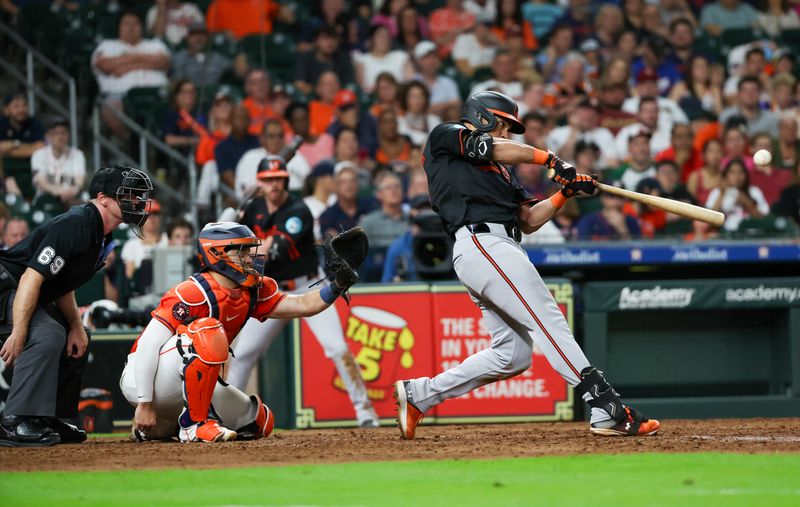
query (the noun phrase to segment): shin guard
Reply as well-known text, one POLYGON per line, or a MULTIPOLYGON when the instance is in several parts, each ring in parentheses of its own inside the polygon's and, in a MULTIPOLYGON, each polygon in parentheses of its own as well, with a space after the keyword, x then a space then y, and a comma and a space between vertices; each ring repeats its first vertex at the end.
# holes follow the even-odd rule
MULTIPOLYGON (((185 405, 192 423, 202 422, 209 418, 212 394, 216 385, 221 367, 219 364, 213 365, 204 362, 195 356, 187 358, 182 372, 183 380, 183 392, 185 405)), ((185 421, 181 421, 181 425, 185 427, 185 421)))
POLYGON ((620 422, 627 417, 627 413, 619 395, 605 379, 600 370, 593 366, 585 367, 581 372, 582 380, 574 388, 582 398, 585 393, 589 393, 591 399, 587 401, 590 407, 602 409, 609 414, 610 418, 616 422, 620 422))
POLYGON ((184 401, 186 408, 180 419, 180 424, 183 428, 192 423, 201 423, 210 417, 212 396, 219 377, 221 366, 228 358, 228 342, 224 329, 218 320, 210 318, 203 318, 194 321, 181 331, 178 341, 178 349, 184 359, 184 366, 182 372, 184 401), (187 412, 191 421, 186 421, 187 412))

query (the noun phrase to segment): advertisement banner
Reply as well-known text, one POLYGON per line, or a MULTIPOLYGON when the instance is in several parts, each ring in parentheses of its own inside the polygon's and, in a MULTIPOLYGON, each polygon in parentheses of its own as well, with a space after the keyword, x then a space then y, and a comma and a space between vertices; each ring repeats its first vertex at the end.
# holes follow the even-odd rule
POLYGON ((673 280, 630 282, 606 282, 588 283, 585 288, 585 308, 589 311, 629 311, 663 309, 754 308, 784 308, 800 305, 800 278, 753 279, 709 280, 673 280))
MULTIPOLYGON (((434 415, 437 422, 450 423, 572 420, 573 416, 573 405, 572 390, 559 374, 552 368, 546 358, 538 349, 534 348, 532 367, 519 375, 478 388, 458 398, 448 400, 434 408, 434 415)), ((434 375, 457 365, 469 356, 489 347, 491 338, 484 327, 481 310, 471 301, 463 286, 433 286, 433 336, 435 359, 434 375)), ((547 284, 572 328, 573 312, 572 284, 568 283, 547 284)))
MULTIPOLYGON (((395 380, 429 375, 433 370, 433 348, 430 340, 431 328, 431 296, 428 285, 386 286, 379 287, 361 287, 352 289, 352 300, 349 307, 341 298, 336 303, 346 343, 356 360, 367 387, 369 397, 383 422, 390 423, 395 419, 394 399, 392 395, 392 385, 395 380)), ((346 390, 333 362, 326 357, 322 348, 308 325, 302 320, 295 338, 295 400, 296 426, 300 428, 355 425, 354 412, 346 390)))

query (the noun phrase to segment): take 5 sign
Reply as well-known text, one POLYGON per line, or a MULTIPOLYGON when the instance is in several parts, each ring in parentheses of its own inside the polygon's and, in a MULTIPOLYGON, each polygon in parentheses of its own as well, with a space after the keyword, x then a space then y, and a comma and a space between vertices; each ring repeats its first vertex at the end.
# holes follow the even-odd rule
MULTIPOLYGON (((572 390, 559 374, 552 368, 544 355, 534 346, 531 368, 516 376, 488 384, 463 395, 440 404, 434 410, 436 421, 445 423, 536 421, 571 420, 573 416, 573 405, 572 390)), ((489 347, 491 338, 485 327, 480 309, 472 302, 462 286, 432 286, 433 303, 432 334, 435 358, 435 375, 457 365, 471 355, 489 347)), ((571 284, 547 284, 572 328, 573 307, 571 284)))
MULTIPOLYGON (((355 356, 368 390, 368 394, 384 424, 393 424, 395 417, 392 385, 396 380, 435 375, 457 364, 468 356, 489 347, 490 338, 484 327, 480 311, 460 285, 414 285, 361 287, 353 290, 352 307, 339 300, 336 307, 341 320, 346 343, 355 356)), ((572 391, 538 351, 534 349, 533 368, 515 377, 484 386, 458 398, 445 401, 426 415, 426 422, 491 422, 572 420, 572 391)), ((343 383, 332 362, 328 360, 309 327, 302 320, 295 337, 295 410, 297 428, 355 425, 353 409, 343 383)), ((568 283, 548 284, 568 321, 572 323, 572 286, 568 283)))
MULTIPOLYGON (((433 349, 430 342, 431 294, 428 285, 410 285, 399 287, 365 287, 353 288, 351 306, 346 305, 340 298, 336 303, 346 343, 356 359, 367 387, 369 397, 379 415, 387 424, 394 420, 394 400, 391 387, 396 380, 430 375, 434 368, 433 349)), ((327 359, 309 326, 301 319, 298 333, 295 337, 295 400, 296 428, 356 425, 354 411, 343 382, 331 360, 327 359)))

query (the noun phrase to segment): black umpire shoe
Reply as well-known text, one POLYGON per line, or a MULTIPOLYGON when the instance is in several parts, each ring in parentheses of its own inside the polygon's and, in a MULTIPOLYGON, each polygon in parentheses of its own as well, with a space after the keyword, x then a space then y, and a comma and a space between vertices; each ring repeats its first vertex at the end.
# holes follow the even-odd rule
POLYGON ((3 415, 0 424, 0 446, 9 447, 43 447, 55 445, 62 441, 58 433, 54 432, 46 423, 39 418, 35 417, 31 417, 8 415, 3 415))
POLYGON ((48 417, 43 419, 43 422, 47 424, 49 428, 60 436, 60 444, 83 443, 87 438, 87 434, 85 430, 81 429, 74 425, 57 418, 48 417))

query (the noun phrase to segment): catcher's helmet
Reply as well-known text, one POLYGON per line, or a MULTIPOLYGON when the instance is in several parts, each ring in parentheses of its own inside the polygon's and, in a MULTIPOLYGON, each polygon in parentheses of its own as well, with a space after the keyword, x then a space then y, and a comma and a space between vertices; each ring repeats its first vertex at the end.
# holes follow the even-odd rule
POLYGON ((483 91, 470 96, 465 103, 462 121, 468 121, 481 132, 489 132, 495 129, 497 125, 496 117, 500 117, 509 123, 511 133, 520 134, 525 133, 525 128, 518 116, 518 108, 513 99, 501 93, 493 91, 483 91))
POLYGON ((289 178, 289 174, 286 168, 286 163, 282 157, 275 155, 270 155, 261 160, 258 166, 257 175, 257 179, 270 178, 289 178))
POLYGON ((247 287, 255 286, 260 282, 264 269, 263 257, 256 255, 256 250, 262 243, 247 226, 233 222, 213 222, 206 225, 200 233, 197 242, 197 248, 203 270, 212 270, 241 285, 247 287))
POLYGON ((100 192, 115 199, 120 207, 122 221, 130 226, 138 236, 142 237, 141 228, 147 220, 150 213, 150 200, 149 195, 153 188, 152 182, 147 174, 137 169, 122 165, 114 165, 100 169, 94 176, 89 189, 91 198, 96 198, 100 192))

